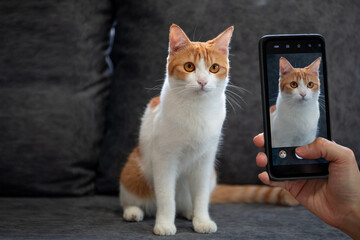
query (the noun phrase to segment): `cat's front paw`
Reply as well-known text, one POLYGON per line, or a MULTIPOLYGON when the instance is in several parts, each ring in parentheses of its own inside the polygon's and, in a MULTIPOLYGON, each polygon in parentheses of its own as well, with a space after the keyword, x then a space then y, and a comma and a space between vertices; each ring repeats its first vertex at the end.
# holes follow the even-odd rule
POLYGON ((193 221, 193 226, 195 231, 199 233, 213 233, 217 231, 217 226, 215 222, 209 219, 204 219, 194 218, 193 221))
POLYGON ((153 230, 154 234, 159 235, 175 235, 176 231, 177 230, 175 225, 173 224, 175 223, 156 223, 154 228, 153 230))
POLYGON ((136 206, 132 206, 124 209, 123 218, 125 221, 129 221, 134 222, 134 221, 138 222, 143 220, 144 216, 144 212, 138 207, 136 206))

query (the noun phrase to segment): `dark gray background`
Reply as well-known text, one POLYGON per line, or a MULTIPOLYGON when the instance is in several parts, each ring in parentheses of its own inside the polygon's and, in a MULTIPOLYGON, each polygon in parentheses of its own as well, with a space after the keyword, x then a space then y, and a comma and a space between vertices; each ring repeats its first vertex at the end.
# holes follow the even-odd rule
POLYGON ((101 145, 105 129, 105 108, 107 96, 109 94, 110 70, 106 60, 106 51, 109 47, 109 33, 113 20, 111 1, 102 1, 92 0, 87 2, 67 0, 55 3, 51 1, 14 1, 0 1, 0 171, 0 195, 43 195, 81 195, 94 193, 96 174, 101 145))

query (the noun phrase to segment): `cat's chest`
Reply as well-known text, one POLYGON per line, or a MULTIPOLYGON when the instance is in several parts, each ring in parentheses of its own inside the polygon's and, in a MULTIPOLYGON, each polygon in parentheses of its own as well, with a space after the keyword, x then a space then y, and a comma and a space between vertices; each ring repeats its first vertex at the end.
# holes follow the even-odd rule
POLYGON ((183 112, 181 108, 174 108, 169 111, 163 116, 163 120, 160 125, 161 125, 162 132, 166 132, 167 138, 179 144, 184 144, 186 143, 191 145, 202 145, 208 142, 212 141, 220 136, 223 123, 225 116, 225 110, 220 107, 206 110, 192 110, 187 109, 183 112))
POLYGON ((181 112, 175 110, 169 120, 171 125, 172 131, 179 131, 190 138, 199 139, 211 137, 212 135, 220 133, 225 116, 223 109, 215 109, 217 108, 206 111, 191 111, 181 112))
POLYGON ((276 118, 281 124, 289 125, 299 125, 300 128, 303 125, 309 126, 316 125, 319 117, 319 107, 317 102, 312 102, 302 106, 292 106, 285 103, 283 103, 279 104, 278 108, 274 113, 272 117, 276 118))
POLYGON ((306 110, 298 111, 294 109, 284 112, 282 117, 281 118, 284 122, 285 125, 294 125, 295 130, 297 128, 301 129, 306 128, 312 128, 316 127, 318 121, 319 115, 319 110, 313 107, 306 110))

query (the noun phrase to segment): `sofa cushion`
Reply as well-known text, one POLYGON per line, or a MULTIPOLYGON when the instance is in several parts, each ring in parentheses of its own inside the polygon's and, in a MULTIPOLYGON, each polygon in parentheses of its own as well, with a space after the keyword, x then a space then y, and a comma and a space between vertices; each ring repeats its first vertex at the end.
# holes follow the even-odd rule
MULTIPOLYGON (((9 239, 17 238, 36 239, 160 239, 152 231, 154 224, 154 218, 146 217, 144 221, 137 223, 125 222, 122 218, 122 212, 117 197, 105 196, 92 196, 77 198, 0 198, 0 238, 9 239)), ((218 231, 213 234, 200 234, 193 231, 191 222, 180 218, 176 219, 177 233, 174 239, 274 239, 333 239, 350 239, 340 231, 327 225, 301 206, 295 207, 287 207, 259 204, 211 204, 209 213, 218 226, 218 231)))
MULTIPOLYGON (((357 27, 360 23, 358 12, 351 1, 340 2, 288 1, 281 2, 260 0, 252 1, 193 1, 189 0, 177 1, 124 0, 118 1, 116 18, 118 19, 114 49, 111 56, 114 63, 115 74, 111 89, 110 104, 107 113, 109 124, 100 162, 96 188, 101 192, 116 192, 118 188, 118 178, 120 170, 132 148, 137 145, 140 118, 149 99, 159 94, 160 90, 156 86, 163 83, 168 45, 168 30, 172 23, 179 24, 193 41, 205 41, 214 37, 231 25, 235 26, 230 53, 230 79, 233 84, 245 88, 249 92, 240 92, 233 88, 228 89, 242 96, 246 104, 239 99, 240 109, 233 103, 235 111, 228 104, 228 114, 224 126, 224 138, 218 157, 219 181, 223 183, 242 184, 259 183, 256 174, 263 170, 255 166, 255 157, 259 149, 253 145, 252 138, 263 129, 259 70, 258 61, 258 40, 262 35, 280 33, 321 33, 326 38, 329 82, 331 93, 331 116, 334 141, 353 148, 356 155, 360 157, 360 139, 354 138, 353 131, 360 121, 360 95, 355 89, 360 89, 360 83, 357 79, 360 74, 359 61, 358 54, 354 53, 360 38, 357 27), (156 90, 148 90, 155 87, 156 90)), ((228 93, 230 97, 235 95, 228 93)))
POLYGON ((110 73, 104 52, 109 46, 109 32, 112 25, 112 1, 76 1, 68 0, 59 2, 43 1, 1 1, 0 6, 0 52, 0 85, 0 195, 79 195, 91 193, 94 189, 94 181, 100 146, 104 130, 104 112, 110 73))

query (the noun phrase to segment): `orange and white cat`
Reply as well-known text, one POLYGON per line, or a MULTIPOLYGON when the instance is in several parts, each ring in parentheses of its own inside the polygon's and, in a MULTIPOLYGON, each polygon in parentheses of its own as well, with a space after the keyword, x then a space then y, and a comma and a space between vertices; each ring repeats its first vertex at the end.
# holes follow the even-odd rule
POLYGON ((320 115, 319 104, 320 87, 319 72, 319 68, 321 61, 320 57, 308 66, 304 68, 295 68, 282 56, 279 61, 279 70, 280 74, 279 83, 279 92, 276 103, 277 104, 270 107, 270 115, 272 142, 272 147, 280 147, 303 146, 309 144, 315 140, 318 128, 318 123, 320 115))
POLYGON ((244 187, 236 186, 216 186, 216 174, 214 170, 214 165, 216 154, 221 136, 222 127, 226 113, 226 101, 225 90, 228 83, 229 62, 228 57, 228 48, 233 31, 233 27, 229 28, 214 39, 206 42, 191 42, 179 26, 173 24, 170 29, 169 55, 167 60, 166 77, 159 97, 152 99, 148 105, 143 116, 140 131, 139 144, 130 155, 120 175, 120 201, 124 210, 123 218, 128 221, 141 221, 145 213, 151 215, 156 214, 156 221, 153 232, 159 235, 172 235, 176 233, 174 221, 177 213, 192 221, 194 230, 200 233, 211 233, 217 231, 217 224, 210 218, 208 209, 211 191, 215 188, 212 198, 212 202, 264 202, 281 203, 289 205, 298 204, 287 191, 277 188, 271 188, 263 186, 248 186, 244 187))

